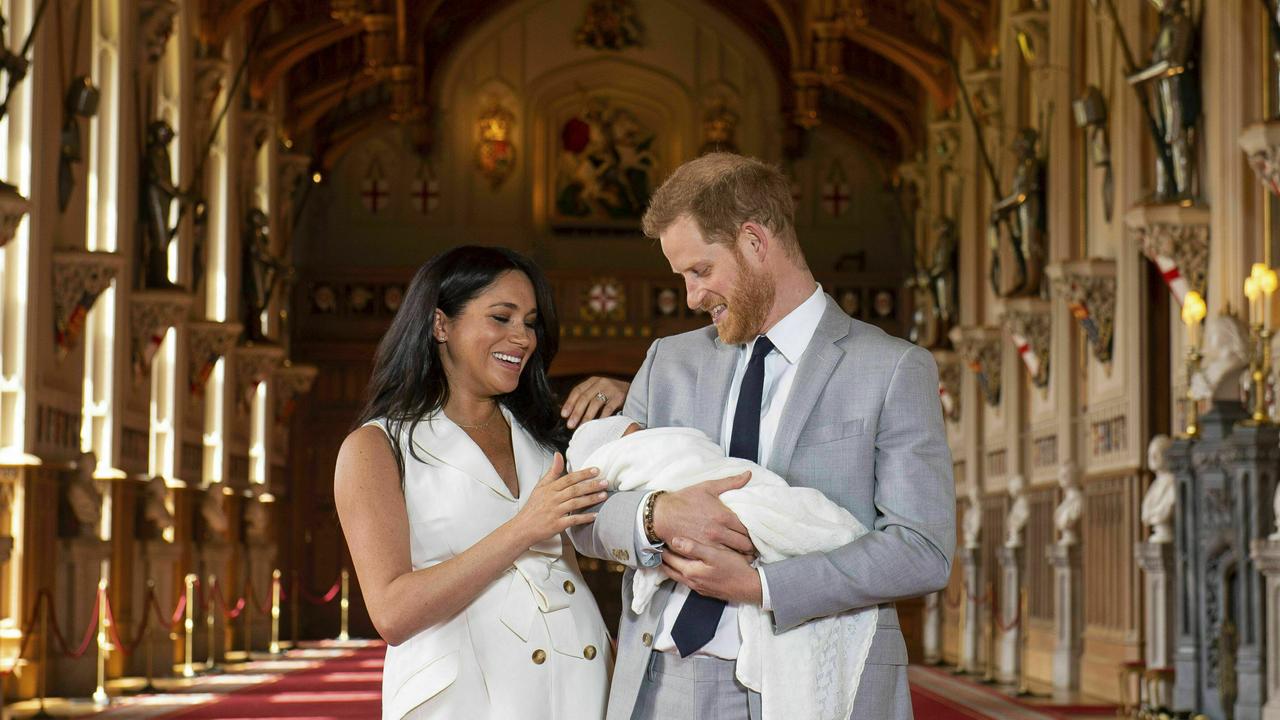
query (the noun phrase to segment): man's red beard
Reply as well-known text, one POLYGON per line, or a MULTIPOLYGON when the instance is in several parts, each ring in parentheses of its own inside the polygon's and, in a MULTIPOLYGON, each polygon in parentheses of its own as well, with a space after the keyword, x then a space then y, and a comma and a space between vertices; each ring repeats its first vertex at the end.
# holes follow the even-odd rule
POLYGON ((776 296, 776 289, 772 278, 766 272, 752 273, 738 253, 739 276, 727 299, 717 296, 704 300, 699 309, 709 313, 719 304, 726 304, 726 312, 716 327, 721 341, 727 344, 740 344, 748 342, 760 334, 776 296))

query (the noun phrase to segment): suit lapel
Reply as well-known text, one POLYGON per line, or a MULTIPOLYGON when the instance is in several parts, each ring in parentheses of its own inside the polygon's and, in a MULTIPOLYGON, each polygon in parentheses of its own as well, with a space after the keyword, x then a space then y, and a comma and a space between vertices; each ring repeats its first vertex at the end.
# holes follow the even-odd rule
POLYGON ((693 427, 703 431, 715 442, 720 443, 723 418, 731 386, 738 354, 737 347, 722 343, 717 336, 711 339, 714 347, 714 354, 699 369, 695 394, 695 415, 693 419, 693 427))
POLYGON ((801 431, 845 351, 833 343, 849 335, 850 327, 849 319, 831 298, 827 297, 827 306, 809 345, 801 358, 774 440, 769 469, 785 478, 801 431))

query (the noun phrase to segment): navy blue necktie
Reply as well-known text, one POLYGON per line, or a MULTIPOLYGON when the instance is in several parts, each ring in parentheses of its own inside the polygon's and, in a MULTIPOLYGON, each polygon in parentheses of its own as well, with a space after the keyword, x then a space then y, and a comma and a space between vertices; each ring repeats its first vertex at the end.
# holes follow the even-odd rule
MULTIPOLYGON (((761 409, 763 396, 765 358, 775 347, 766 336, 758 336, 740 386, 730 438, 729 456, 754 461, 758 460, 761 409)), ((723 600, 707 597, 691 590, 672 627, 672 638, 681 657, 686 657, 705 646, 714 636, 726 604, 723 600)))

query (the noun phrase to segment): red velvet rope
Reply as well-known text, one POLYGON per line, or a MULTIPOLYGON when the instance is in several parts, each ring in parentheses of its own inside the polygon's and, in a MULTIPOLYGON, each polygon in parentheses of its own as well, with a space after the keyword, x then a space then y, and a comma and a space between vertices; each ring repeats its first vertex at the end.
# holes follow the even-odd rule
POLYGON ((215 597, 223 615, 226 620, 234 620, 238 618, 245 608, 246 604, 246 600, 243 596, 236 601, 234 608, 228 609, 228 605, 215 581, 210 589, 211 594, 215 597))
POLYGON ((1021 607, 1018 607, 1011 621, 1006 625, 1000 616, 1004 613, 999 612, 998 610, 994 612, 995 618, 995 623, 998 629, 1002 632, 1008 632, 1019 626, 1021 622, 1021 607))
MULTIPOLYGON (((57 620, 56 608, 49 596, 49 610, 53 635, 61 653, 71 659, 77 659, 83 656, 93 642, 98 623, 98 617, 103 594, 100 590, 95 593, 95 602, 93 606, 92 618, 86 630, 81 645, 73 652, 68 650, 68 645, 60 630, 57 620)), ((49 591, 42 591, 47 597, 49 591)))
MULTIPOLYGON (((259 603, 255 595, 251 580, 246 580, 245 589, 245 597, 249 599, 259 614, 265 617, 270 615, 270 607, 259 603)), ((273 580, 273 586, 276 581, 273 580)))
POLYGON ((339 578, 327 592, 322 596, 315 596, 299 583, 299 590, 302 597, 309 603, 315 605, 322 605, 333 601, 337 596, 341 587, 341 578, 339 578))
POLYGON ((10 675, 18 665, 17 660, 21 660, 26 654, 28 647, 34 636, 34 627, 39 618, 39 614, 42 606, 46 600, 45 592, 37 593, 36 602, 31 611, 29 619, 22 631, 23 639, 13 665, 9 669, 0 670, 0 677, 10 675))

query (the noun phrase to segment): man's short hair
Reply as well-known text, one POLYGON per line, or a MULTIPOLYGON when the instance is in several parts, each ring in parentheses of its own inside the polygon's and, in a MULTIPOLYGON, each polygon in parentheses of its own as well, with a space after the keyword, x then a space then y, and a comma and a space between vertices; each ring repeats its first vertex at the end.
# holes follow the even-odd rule
POLYGON ((754 221, 769 229, 778 241, 788 257, 802 267, 805 263, 794 228, 795 207, 790 182, 778 168, 755 158, 722 152, 703 155, 678 167, 654 193, 642 220, 644 235, 655 239, 681 217, 687 215, 696 222, 705 240, 735 248, 738 234, 743 222, 754 221))

